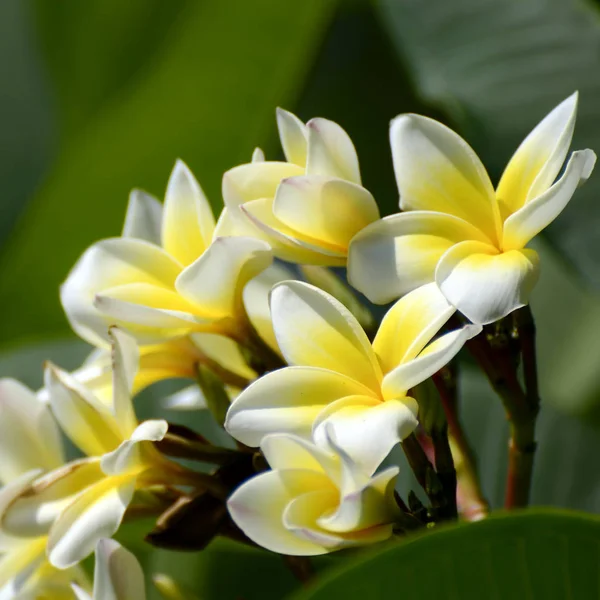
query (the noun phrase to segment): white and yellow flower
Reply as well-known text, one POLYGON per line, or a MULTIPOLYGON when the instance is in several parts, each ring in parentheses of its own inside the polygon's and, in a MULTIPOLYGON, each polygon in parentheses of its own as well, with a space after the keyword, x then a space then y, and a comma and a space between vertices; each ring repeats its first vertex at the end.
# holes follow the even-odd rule
POLYGON ((401 115, 392 122, 390 136, 401 209, 407 212, 385 218, 367 227, 354 238, 350 247, 348 268, 350 282, 373 302, 386 303, 425 283, 435 281, 450 303, 475 323, 487 324, 503 317, 527 303, 538 277, 539 258, 536 252, 526 247, 530 240, 556 218, 568 203, 577 187, 589 177, 597 158, 592 150, 577 151, 572 154, 561 177, 555 182, 568 153, 575 125, 577 98, 575 93, 561 103, 540 122, 521 144, 509 162, 495 191, 481 162, 467 143, 455 133, 437 121, 419 115, 401 115))
POLYGON ((271 310, 275 334, 283 355, 290 366, 267 374, 250 385, 233 401, 224 426, 233 437, 250 446, 258 446, 266 434, 284 432, 325 443, 325 425, 329 423, 341 447, 367 470, 374 471, 395 444, 413 431, 417 424, 417 402, 406 394, 413 387, 429 377, 447 363, 460 349, 465 341, 480 331, 480 327, 471 326, 447 333, 431 344, 432 339, 455 311, 433 284, 420 288, 398 301, 385 316, 372 345, 356 319, 342 304, 326 293, 306 283, 291 281, 275 285, 271 295, 271 310))
MULTIPOLYGON (((34 393, 18 382, 4 378, 0 383, 0 485, 0 520, 7 508, 30 484, 44 473, 61 467, 65 461, 58 429, 47 406, 37 399, 34 393)), ((88 582, 82 570, 75 568, 64 571, 56 569, 46 559, 47 536, 43 533, 29 536, 15 536, 0 527, 0 599, 5 600, 16 598, 52 598, 58 600, 73 600, 75 596, 70 587, 71 581, 77 581, 81 587, 88 588, 88 582)))
POLYGON ((266 242, 249 237, 215 237, 215 221, 210 206, 199 185, 185 164, 178 160, 170 177, 163 207, 152 197, 136 190, 131 195, 122 237, 103 240, 94 244, 84 252, 61 288, 61 301, 72 327, 81 337, 97 347, 106 346, 109 325, 117 325, 134 334, 140 343, 151 344, 197 332, 220 333, 235 338, 244 336, 246 317, 242 301, 242 291, 246 283, 272 263, 272 251, 266 242))
POLYGON ((263 154, 255 155, 252 162, 234 168, 225 173, 223 180, 223 195, 226 208, 218 227, 223 231, 240 231, 247 235, 259 236, 268 241, 279 258, 293 262, 337 266, 345 266, 349 242, 358 231, 379 218, 378 207, 372 196, 362 185, 356 151, 347 133, 337 123, 321 118, 313 118, 306 125, 290 112, 278 109, 277 118, 280 138, 287 162, 264 161, 263 154))
POLYGON ((90 594, 75 583, 73 588, 78 600, 146 600, 146 589, 143 570, 135 556, 117 542, 111 539, 100 539, 97 544, 95 550, 95 560, 93 592, 90 594))
POLYGON ((399 510, 394 500, 394 486, 399 467, 391 467, 373 476, 372 472, 364 471, 337 445, 328 430, 327 448, 323 449, 297 436, 286 434, 271 434, 262 439, 261 448, 272 470, 258 475, 242 484, 228 500, 228 509, 234 521, 250 539, 269 550, 288 555, 318 555, 344 548, 378 542, 390 537, 399 510))
POLYGON ((163 420, 149 420, 138 424, 131 400, 131 391, 137 368, 138 356, 137 348, 132 338, 113 327, 113 398, 110 406, 99 399, 69 374, 53 366, 46 368, 46 384, 53 413, 66 435, 87 456, 41 476, 6 509, 2 523, 6 532, 18 535, 48 535, 47 549, 50 562, 58 568, 67 568, 77 563, 93 551, 99 539, 112 536, 118 528, 135 491, 156 483, 176 483, 183 469, 162 456, 151 443, 161 440, 167 432, 167 423, 163 420))

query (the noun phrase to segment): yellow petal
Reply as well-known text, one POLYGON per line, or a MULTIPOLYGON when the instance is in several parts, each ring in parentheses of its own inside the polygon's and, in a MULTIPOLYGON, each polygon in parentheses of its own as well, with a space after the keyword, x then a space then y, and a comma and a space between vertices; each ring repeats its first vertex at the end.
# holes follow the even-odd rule
POLYGON ((362 229, 379 218, 379 211, 375 200, 367 190, 359 185, 344 180, 320 176, 303 176, 285 179, 278 188, 273 205, 274 216, 291 229, 311 238, 338 248, 341 251, 346 251, 352 237, 362 229))
POLYGON ((210 205, 197 181, 185 163, 178 159, 169 180, 165 197, 162 225, 162 247, 183 266, 189 265, 201 255, 211 242, 215 226, 215 220, 210 205))
POLYGON ((578 96, 574 93, 551 111, 529 134, 521 144, 509 162, 502 176, 497 189, 497 196, 504 220, 532 199, 546 191, 554 181, 560 170, 568 152, 575 125, 578 96))
POLYGON ((463 220, 452 215, 427 211, 411 211, 386 217, 369 225, 355 236, 350 245, 348 256, 348 278, 351 285, 361 292, 374 303, 385 304, 402 296, 416 288, 433 281, 437 264, 442 255, 456 243, 467 240, 477 240, 490 243, 488 238, 475 227, 463 220))
POLYGON ((307 154, 307 141, 308 133, 305 125, 292 113, 277 107, 276 111, 278 128, 282 147, 285 155, 288 162, 293 163, 303 168, 306 166, 307 154))
POLYGON ((382 375, 378 360, 365 333, 353 315, 340 302, 316 287, 297 281, 288 281, 275 286, 271 293, 271 309, 275 334, 282 353, 289 364, 319 367, 343 374, 358 381, 371 390, 378 390, 382 375))
POLYGON ((474 151, 461 137, 437 121, 417 115, 401 115, 392 122, 390 135, 395 172, 403 210, 430 210, 454 215, 471 223, 494 241, 499 240, 500 218, 493 188, 485 169, 474 151))
POLYGON ((431 340, 452 315, 456 311, 443 295, 435 282, 416 289, 397 301, 387 313, 382 321, 373 343, 373 347, 379 358, 384 374, 389 372, 399 365, 414 358, 431 340))

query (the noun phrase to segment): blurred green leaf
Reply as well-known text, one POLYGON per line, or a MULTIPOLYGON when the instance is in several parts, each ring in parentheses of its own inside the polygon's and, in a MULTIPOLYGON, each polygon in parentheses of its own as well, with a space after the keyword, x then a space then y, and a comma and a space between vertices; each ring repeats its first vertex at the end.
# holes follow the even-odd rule
MULTIPOLYGON (((94 240, 119 233, 129 190, 136 185, 161 196, 174 161, 179 155, 191 165, 215 207, 220 205, 219 192, 222 173, 231 166, 249 160, 254 145, 267 143, 275 130, 275 106, 291 104, 298 93, 332 15, 336 3, 307 0, 294 6, 274 0, 226 0, 218 2, 188 2, 179 12, 167 32, 148 55, 142 69, 129 67, 127 85, 98 84, 86 102, 93 119, 78 121, 78 128, 67 141, 48 179, 8 241, 0 258, 0 306, 3 313, 0 336, 4 344, 16 339, 54 335, 68 328, 58 303, 58 286, 80 253, 94 240), (106 96, 106 102, 99 107, 99 98, 106 96)), ((89 36, 96 24, 104 34, 93 33, 99 44, 83 44, 88 61, 66 60, 63 80, 88 69, 91 78, 99 59, 104 66, 96 72, 98 77, 112 71, 101 60, 105 49, 119 58, 127 52, 127 45, 114 45, 109 25, 119 22, 119 10, 127 10, 126 23, 135 23, 136 14, 120 3, 111 18, 93 19, 103 2, 72 2, 75 18, 65 9, 62 22, 54 11, 49 26, 60 32, 50 38, 59 46, 54 55, 59 57, 79 50, 71 44, 83 34, 70 31, 84 23, 89 36)), ((138 13, 145 13, 146 2, 135 2, 138 13)), ((54 69, 63 65, 62 60, 54 59, 54 69)))
MULTIPOLYGON (((576 89, 580 90, 580 107, 573 148, 600 149, 600 71, 598 67, 600 44, 600 22, 596 6, 579 0, 432 0, 425 2, 414 0, 378 0, 382 25, 388 29, 400 55, 404 58, 423 97, 448 113, 485 162, 493 176, 498 177, 511 154, 524 137, 548 111, 576 89)), ((581 189, 561 216, 546 233, 558 248, 596 288, 600 290, 600 238, 597 233, 600 228, 600 176, 596 175, 581 189)))
POLYGON ((364 556, 346 568, 332 573, 315 586, 295 595, 295 599, 330 600, 338 598, 390 598, 400 596, 413 599, 431 599, 479 600, 490 597, 499 600, 538 598, 546 600, 591 599, 598 596, 598 545, 600 541, 600 519, 579 514, 547 510, 538 510, 516 514, 496 516, 480 522, 450 526, 409 539, 375 554, 364 556))

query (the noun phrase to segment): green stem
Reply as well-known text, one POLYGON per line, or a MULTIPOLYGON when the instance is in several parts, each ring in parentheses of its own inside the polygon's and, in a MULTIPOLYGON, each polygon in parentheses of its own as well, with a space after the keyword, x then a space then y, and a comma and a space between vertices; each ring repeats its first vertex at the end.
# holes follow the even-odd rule
POLYGON ((432 437, 435 459, 435 465, 438 477, 442 486, 446 503, 442 511, 443 517, 447 519, 455 519, 458 517, 457 504, 457 476, 448 436, 448 428, 446 427, 441 430, 432 431, 432 437))

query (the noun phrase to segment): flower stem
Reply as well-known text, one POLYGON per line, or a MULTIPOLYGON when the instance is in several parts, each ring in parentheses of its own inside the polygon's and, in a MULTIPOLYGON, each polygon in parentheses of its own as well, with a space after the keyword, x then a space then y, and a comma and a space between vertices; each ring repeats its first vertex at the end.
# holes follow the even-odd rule
POLYGON ((519 352, 523 355, 524 369, 529 372, 525 378, 530 388, 527 394, 523 391, 517 375, 517 362, 510 349, 508 337, 503 334, 492 335, 487 340, 484 332, 466 344, 486 374, 492 386, 502 400, 510 427, 509 458, 505 503, 507 509, 521 508, 528 505, 536 446, 535 437, 535 425, 539 407, 537 396, 537 375, 532 377, 531 368, 535 369, 535 353, 531 312, 527 309, 529 315, 517 316, 516 334, 519 338, 520 344, 519 352), (518 324, 520 320, 524 321, 522 327, 518 324))
POLYGON ((477 473, 474 454, 469 444, 458 415, 457 399, 458 401, 456 374, 450 366, 433 376, 433 380, 439 393, 448 424, 448 435, 456 472, 458 492, 458 504, 462 517, 469 521, 475 521, 486 517, 489 513, 489 504, 483 495, 477 473))

